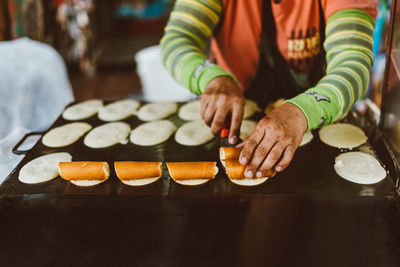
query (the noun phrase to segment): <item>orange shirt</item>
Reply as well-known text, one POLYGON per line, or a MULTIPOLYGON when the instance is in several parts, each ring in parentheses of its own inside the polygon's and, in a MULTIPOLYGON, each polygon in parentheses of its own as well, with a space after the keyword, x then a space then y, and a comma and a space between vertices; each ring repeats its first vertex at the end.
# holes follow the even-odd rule
MULTIPOLYGON (((213 56, 222 68, 235 75, 243 89, 247 88, 253 77, 258 63, 260 34, 262 29, 262 20, 261 13, 263 0, 221 0, 224 8, 222 19, 212 40, 211 49, 213 56)), ((314 60, 322 48, 320 41, 319 0, 282 0, 281 3, 276 3, 272 0, 272 10, 275 21, 277 34, 276 38, 279 50, 288 63, 290 68, 299 72, 309 72, 313 67, 314 60)), ((374 19, 376 15, 376 0, 320 0, 326 22, 333 13, 340 10, 353 8, 363 10, 371 14, 374 19)))

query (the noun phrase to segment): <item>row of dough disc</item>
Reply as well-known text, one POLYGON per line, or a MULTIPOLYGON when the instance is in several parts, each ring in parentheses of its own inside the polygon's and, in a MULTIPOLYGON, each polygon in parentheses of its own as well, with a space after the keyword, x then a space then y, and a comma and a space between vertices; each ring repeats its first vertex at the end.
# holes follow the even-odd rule
MULTIPOLYGON (((382 180, 386 177, 386 172, 377 159, 372 155, 361 152, 348 152, 343 153, 336 157, 334 166, 335 170, 340 176, 349 181, 361 184, 371 184, 376 183, 382 180)), ((339 123, 322 128, 320 132, 320 137, 323 142, 331 146, 351 148, 356 147, 366 142, 367 138, 360 128, 349 124, 343 123, 339 123)), ((71 155, 62 152, 37 158, 25 166, 21 169, 19 178, 22 182, 33 183, 46 181, 47 178, 35 181, 35 177, 51 177, 56 175, 55 171, 48 167, 59 161, 71 161, 71 155)), ((135 142, 139 144, 154 142, 164 142, 169 137, 163 139, 151 137, 154 133, 153 129, 166 129, 171 132, 176 130, 175 125, 168 120, 146 123, 136 128, 131 134, 131 139, 135 142)), ((117 139, 122 137, 126 138, 127 134, 121 134, 125 126, 128 134, 131 128, 124 123, 119 122, 113 126, 117 139)), ((104 133, 93 131, 94 138, 86 142, 93 146, 105 145, 99 141, 106 136, 104 133)), ((74 125, 73 128, 86 130, 91 127, 83 127, 87 125, 74 125)), ((183 139, 187 145, 192 145, 192 140, 183 139)), ((101 126, 104 127, 110 127, 110 123, 101 126)), ((65 140, 71 140, 70 136, 66 136, 65 140)), ((189 123, 203 123, 200 121, 195 121, 189 123)), ((46 140, 53 140, 47 136, 46 140)), ((305 134, 303 141, 307 139, 305 134)), ((111 138, 107 137, 104 139, 108 140, 111 138)), ((190 128, 189 133, 194 128, 190 128)), ((197 130, 196 132, 203 132, 197 130)))
MULTIPOLYGON (((130 132, 130 141, 134 144, 142 146, 153 146, 167 141, 176 130, 175 139, 177 143, 188 146, 197 146, 208 142, 214 138, 208 126, 201 120, 196 120, 186 123, 178 128, 170 120, 161 120, 144 123, 135 128, 132 132, 129 124, 122 122, 112 122, 101 125, 93 129, 91 125, 85 122, 75 122, 66 124, 52 129, 42 137, 42 142, 45 146, 52 147, 64 147, 72 144, 89 131, 91 131, 84 137, 84 144, 89 147, 94 148, 103 148, 112 146, 119 143, 126 144, 130 132)), ((249 120, 243 120, 240 131, 240 138, 243 140, 247 139, 257 126, 257 122, 249 120)), ((304 136, 301 145, 311 142, 312 136, 311 132, 307 132, 304 136)))
MULTIPOLYGON (((178 104, 173 102, 159 102, 146 104, 140 107, 140 102, 132 99, 125 99, 116 101, 104 106, 102 100, 89 100, 75 104, 66 108, 62 115, 64 119, 72 121, 83 120, 88 118, 98 113, 99 120, 108 121, 116 121, 125 119, 133 115, 137 115, 140 120, 145 121, 152 121, 164 119, 174 114, 178 111, 178 104)), ((200 101, 196 100, 187 103, 181 106, 177 115, 182 119, 188 121, 197 120, 201 119, 200 110, 200 101)), ((248 118, 261 111, 261 110, 254 101, 246 100, 244 110, 244 118, 248 118)))
MULTIPOLYGON (((164 102, 145 104, 138 110, 140 102, 129 99, 125 99, 104 106, 101 100, 90 100, 68 107, 63 114, 64 119, 71 120, 85 119, 97 113, 100 119, 106 121, 122 120, 132 115, 137 115, 140 120, 151 122, 140 125, 131 132, 130 141, 135 144, 142 146, 152 146, 167 141, 176 130, 175 138, 178 143, 189 146, 194 146, 206 143, 214 138, 208 126, 201 121, 200 110, 200 101, 192 101, 181 106, 177 115, 183 120, 191 121, 178 128, 171 122, 163 119, 177 112, 179 106, 175 103, 164 102)), ((377 159, 370 155, 360 152, 348 152, 340 155, 336 158, 335 169, 340 176, 353 182, 366 184, 378 182, 386 177, 386 173, 377 159)), ((320 140, 327 145, 338 148, 350 149, 360 146, 368 140, 362 129, 347 123, 337 123, 322 128, 319 132, 320 140)), ((86 146, 94 148, 108 147, 120 143, 127 142, 130 130, 129 124, 121 122, 113 122, 96 127, 85 137, 84 142, 86 146)), ((46 134, 42 140, 45 145, 51 147, 62 147, 72 144, 92 128, 89 124, 81 122, 75 122, 53 129, 46 134)), ((243 120, 240 139, 245 140, 254 130, 257 124, 254 120, 243 120)), ((244 111, 244 118, 250 117, 256 113, 261 111, 255 102, 246 99, 244 111)), ((266 107, 265 111, 266 115, 283 103, 284 99, 280 99, 266 107)), ((304 136, 300 146, 309 143, 313 137, 311 132, 307 132, 304 136)))
POLYGON ((72 144, 89 131, 91 131, 84 137, 84 143, 87 147, 94 148, 106 148, 120 143, 127 144, 129 133, 131 142, 137 145, 144 146, 153 146, 164 142, 170 138, 172 134, 176 131, 175 138, 178 143, 189 146, 196 146, 206 143, 214 138, 209 128, 202 120, 198 120, 186 123, 178 129, 175 124, 168 120, 160 120, 141 124, 132 131, 128 123, 122 122, 112 122, 104 124, 92 129, 90 124, 83 122, 75 122, 63 125, 52 129, 43 136, 42 142, 45 146, 52 147, 64 147, 72 144))

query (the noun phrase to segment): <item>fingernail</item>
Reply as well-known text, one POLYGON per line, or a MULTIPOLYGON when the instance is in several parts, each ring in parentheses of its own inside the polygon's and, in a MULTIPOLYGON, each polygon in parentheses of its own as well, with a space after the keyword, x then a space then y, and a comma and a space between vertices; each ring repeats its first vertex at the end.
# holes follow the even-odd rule
POLYGON ((277 173, 278 172, 282 171, 282 167, 281 166, 277 166, 276 169, 277 173))
POLYGON ((259 170, 256 174, 257 177, 262 177, 262 174, 259 170))
POLYGON ((242 164, 246 164, 247 158, 246 157, 242 157, 240 160, 241 165, 242 164))
POLYGON ((249 178, 253 178, 253 172, 250 170, 249 169, 246 173, 246 177, 249 178))
POLYGON ((231 144, 236 144, 237 140, 236 136, 233 136, 229 138, 230 145, 231 144))

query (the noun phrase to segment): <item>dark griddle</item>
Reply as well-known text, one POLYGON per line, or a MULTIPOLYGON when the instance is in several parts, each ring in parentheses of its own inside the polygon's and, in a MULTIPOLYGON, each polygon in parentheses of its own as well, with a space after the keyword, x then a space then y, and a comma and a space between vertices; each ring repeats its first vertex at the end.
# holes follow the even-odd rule
MULTIPOLYGON (((227 178, 219 164, 220 171, 215 179, 201 186, 193 187, 181 186, 171 181, 164 163, 164 176, 158 181, 151 185, 137 188, 124 185, 117 179, 113 166, 113 161, 160 161, 164 162, 171 161, 218 161, 219 138, 217 138, 202 146, 191 147, 177 144, 173 136, 165 143, 151 147, 138 146, 131 143, 124 145, 120 144, 104 149, 94 149, 86 147, 83 143, 83 137, 73 144, 63 148, 50 148, 43 145, 40 139, 21 162, 11 173, 0 189, 0 193, 13 194, 54 194, 125 195, 156 195, 161 196, 190 195, 203 196, 262 195, 279 194, 302 195, 391 195, 393 186, 390 177, 375 185, 358 185, 344 180, 335 173, 333 166, 335 157, 342 152, 338 149, 330 147, 322 143, 318 137, 318 133, 314 131, 314 138, 311 143, 298 149, 293 160, 288 169, 272 178, 260 186, 248 188, 232 184, 227 178), (45 183, 34 185, 27 185, 17 181, 20 168, 35 157, 55 152, 67 152, 72 155, 74 161, 107 161, 111 168, 111 175, 109 180, 95 187, 81 188, 59 178, 45 183)), ((132 129, 143 123, 136 116, 132 116, 123 121, 130 125, 132 129)), ((95 127, 105 123, 94 116, 83 121, 88 123, 95 127)), ((48 130, 72 122, 63 119, 61 115, 48 130)), ((185 123, 176 114, 168 118, 179 127, 185 123)), ((261 118, 263 114, 257 114, 249 119, 257 120, 261 118)), ((366 144, 362 149, 369 148, 370 144, 366 144)), ((348 121, 357 122, 349 116, 348 121)))
MULTIPOLYGON (((219 142, 217 138, 203 146, 188 147, 177 144, 172 136, 165 144, 152 147, 142 147, 131 144, 119 145, 105 149, 93 149, 83 146, 83 138, 69 147, 53 149, 46 147, 39 141, 10 175, 0 188, 0 246, 0 258, 4 266, 87 266, 91 265, 108 266, 243 266, 334 266, 400 266, 400 215, 393 184, 390 176, 376 185, 359 185, 345 181, 336 174, 333 168, 334 159, 341 151, 322 144, 316 132, 311 143, 298 149, 289 168, 260 186, 248 188, 235 185, 228 181, 219 163, 220 172, 215 179, 203 185, 194 187, 181 186, 173 182, 166 171, 161 179, 153 184, 137 188, 124 185, 116 178, 112 162, 120 160, 165 161, 185 161, 218 160, 219 142), (37 185, 25 185, 17 180, 20 168, 29 161, 41 155, 60 151, 72 153, 73 160, 105 160, 111 165, 111 175, 109 180, 95 187, 79 188, 59 178, 37 185)), ((104 123, 94 116, 84 121, 95 127, 104 123)), ((124 120, 134 128, 141 123, 135 116, 124 120)), ((68 123, 60 116, 50 129, 68 123)), ((184 123, 175 115, 170 118, 178 127, 184 123)), ((372 149, 368 143, 359 149, 372 149)), ((257 114, 252 119, 258 120, 263 115, 257 114)), ((352 116, 347 121, 358 124, 352 116)))

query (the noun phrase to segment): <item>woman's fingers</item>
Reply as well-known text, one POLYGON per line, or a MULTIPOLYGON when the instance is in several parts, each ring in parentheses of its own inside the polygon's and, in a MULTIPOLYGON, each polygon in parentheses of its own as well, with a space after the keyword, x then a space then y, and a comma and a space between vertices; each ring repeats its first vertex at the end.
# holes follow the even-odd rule
POLYGON ((256 177, 264 177, 267 172, 274 167, 274 166, 278 161, 281 157, 285 149, 285 148, 280 142, 275 144, 268 154, 268 155, 258 169, 256 173, 256 177))
POLYGON ((244 143, 243 141, 243 148, 240 154, 240 156, 239 160, 242 165, 246 165, 252 158, 254 152, 264 137, 264 129, 261 127, 257 127, 256 129, 251 135, 244 143))
POLYGON ((229 109, 218 107, 217 108, 215 115, 211 124, 211 130, 212 134, 216 135, 220 132, 224 125, 226 120, 227 115, 229 111, 229 109))
POLYGON ((243 98, 240 98, 236 99, 232 108, 232 112, 230 129, 229 134, 229 142, 232 144, 236 144, 239 139, 240 133, 240 128, 243 116, 243 110, 244 102, 243 98))
POLYGON ((215 98, 214 97, 210 97, 210 101, 205 112, 204 118, 203 119, 205 123, 209 126, 211 126, 212 122, 213 122, 214 116, 216 112, 216 107, 214 103, 215 102, 215 98))
POLYGON ((248 178, 253 178, 256 174, 259 167, 266 159, 268 157, 270 157, 271 153, 275 156, 276 151, 270 149, 276 146, 274 146, 276 140, 277 139, 272 136, 264 136, 264 137, 262 141, 257 147, 254 152, 253 156, 247 165, 245 172, 245 176, 248 178))
POLYGON ((294 149, 293 145, 288 145, 285 149, 285 150, 281 159, 276 165, 275 170, 278 172, 280 172, 287 168, 293 158, 295 151, 295 147, 294 149))

